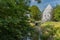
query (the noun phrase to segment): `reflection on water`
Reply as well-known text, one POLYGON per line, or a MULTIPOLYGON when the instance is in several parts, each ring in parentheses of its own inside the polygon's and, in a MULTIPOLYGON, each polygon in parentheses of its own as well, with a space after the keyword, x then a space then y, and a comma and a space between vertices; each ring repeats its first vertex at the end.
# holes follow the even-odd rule
POLYGON ((31 40, 31 38, 29 37, 27 37, 27 40, 31 40))

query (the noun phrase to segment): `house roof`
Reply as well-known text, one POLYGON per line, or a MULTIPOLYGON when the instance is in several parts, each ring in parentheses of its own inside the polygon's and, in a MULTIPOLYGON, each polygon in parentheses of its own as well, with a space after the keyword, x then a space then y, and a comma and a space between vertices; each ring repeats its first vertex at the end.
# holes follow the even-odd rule
POLYGON ((53 9, 53 8, 49 3, 47 6, 43 11, 43 14, 46 10, 47 11, 51 9, 53 9))

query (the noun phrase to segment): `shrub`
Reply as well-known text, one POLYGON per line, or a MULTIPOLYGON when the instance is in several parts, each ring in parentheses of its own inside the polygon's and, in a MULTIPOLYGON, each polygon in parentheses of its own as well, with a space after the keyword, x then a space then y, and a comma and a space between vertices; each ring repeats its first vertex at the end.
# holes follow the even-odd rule
POLYGON ((60 27, 54 27, 54 25, 46 25, 42 27, 41 26, 42 32, 41 39, 44 40, 49 40, 47 39, 52 40, 60 40, 60 27))

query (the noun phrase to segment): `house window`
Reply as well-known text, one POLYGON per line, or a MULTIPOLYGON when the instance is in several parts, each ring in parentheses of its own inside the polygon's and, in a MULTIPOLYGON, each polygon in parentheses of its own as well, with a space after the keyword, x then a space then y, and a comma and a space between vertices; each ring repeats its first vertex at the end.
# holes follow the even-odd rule
POLYGON ((46 17, 46 15, 43 16, 46 17))

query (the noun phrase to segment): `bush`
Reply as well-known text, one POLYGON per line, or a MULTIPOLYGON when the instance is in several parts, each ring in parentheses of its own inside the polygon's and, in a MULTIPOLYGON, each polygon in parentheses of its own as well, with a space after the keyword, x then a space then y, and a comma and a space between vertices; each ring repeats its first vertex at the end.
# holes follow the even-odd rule
POLYGON ((52 40, 60 40, 60 27, 54 27, 54 25, 46 25, 42 27, 41 26, 42 32, 41 39, 44 40, 49 40, 47 39, 52 40))
POLYGON ((0 40, 23 40, 24 37, 28 35, 29 31, 31 34, 32 30, 32 29, 28 21, 29 21, 26 16, 23 15, 27 14, 24 12, 28 11, 28 5, 25 4, 25 3, 27 0, 24 2, 24 0, 18 0, 20 1, 12 0, 1 0, 0 3, 0 40))
POLYGON ((53 13, 53 20, 56 21, 60 21, 60 5, 58 5, 54 8, 53 13))

